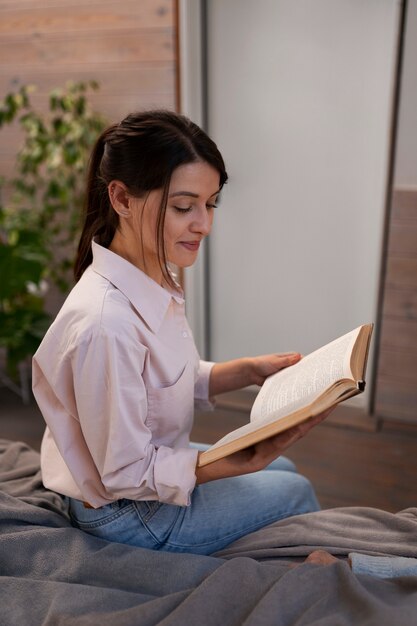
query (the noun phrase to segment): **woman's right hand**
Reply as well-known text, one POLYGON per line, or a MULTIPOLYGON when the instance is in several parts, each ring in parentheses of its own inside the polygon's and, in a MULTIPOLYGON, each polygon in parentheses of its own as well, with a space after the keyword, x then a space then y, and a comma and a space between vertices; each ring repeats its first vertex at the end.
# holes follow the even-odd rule
POLYGON ((275 436, 262 441, 250 447, 237 452, 202 467, 198 467, 198 460, 196 470, 197 484, 228 477, 236 476, 255 472, 263 469, 278 457, 282 455, 284 451, 305 435, 315 426, 320 423, 331 413, 332 409, 331 409, 275 436))

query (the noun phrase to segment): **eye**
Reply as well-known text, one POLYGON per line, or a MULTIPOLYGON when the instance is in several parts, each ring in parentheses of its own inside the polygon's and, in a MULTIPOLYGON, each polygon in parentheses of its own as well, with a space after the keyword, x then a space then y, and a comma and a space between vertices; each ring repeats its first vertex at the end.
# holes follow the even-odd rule
POLYGON ((192 206, 186 207, 184 207, 174 206, 174 209, 180 213, 186 213, 192 210, 192 206))
POLYGON ((217 208, 217 204, 211 203, 210 205, 209 202, 206 206, 207 209, 212 209, 217 208))

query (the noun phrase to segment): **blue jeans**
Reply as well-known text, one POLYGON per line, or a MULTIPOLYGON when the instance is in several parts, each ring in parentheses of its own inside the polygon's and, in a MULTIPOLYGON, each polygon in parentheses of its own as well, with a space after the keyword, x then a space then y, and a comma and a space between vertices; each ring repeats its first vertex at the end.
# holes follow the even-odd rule
POLYGON ((278 520, 295 515, 318 510, 319 505, 311 485, 307 479, 297 473, 294 464, 284 457, 280 457, 263 471, 236 477, 221 479, 196 486, 192 494, 190 507, 183 507, 152 501, 137 501, 122 499, 97 509, 85 508, 82 502, 70 498, 70 512, 73 524, 84 531, 107 540, 158 550, 204 554, 212 554, 239 538, 278 520))

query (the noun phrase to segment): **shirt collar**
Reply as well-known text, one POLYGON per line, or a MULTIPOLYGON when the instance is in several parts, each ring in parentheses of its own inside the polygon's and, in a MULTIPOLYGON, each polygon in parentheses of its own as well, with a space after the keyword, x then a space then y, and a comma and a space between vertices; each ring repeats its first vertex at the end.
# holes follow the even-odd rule
POLYGON ((92 246, 93 258, 92 267, 94 271, 108 280, 125 295, 152 331, 157 333, 167 312, 172 298, 180 304, 184 304, 183 291, 171 291, 161 286, 138 268, 122 257, 93 241, 92 246))

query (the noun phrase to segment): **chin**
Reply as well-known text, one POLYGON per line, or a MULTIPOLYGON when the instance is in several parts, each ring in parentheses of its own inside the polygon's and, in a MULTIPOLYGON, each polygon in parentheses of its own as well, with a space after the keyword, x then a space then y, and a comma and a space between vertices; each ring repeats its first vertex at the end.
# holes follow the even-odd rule
POLYGON ((179 255, 172 255, 172 258, 168 258, 168 261, 179 268, 183 269, 192 266, 196 262, 198 254, 198 251, 194 253, 183 254, 179 255))
POLYGON ((192 259, 194 260, 185 260, 174 262, 174 263, 178 268, 183 269, 190 267, 195 264, 196 258, 192 259))

